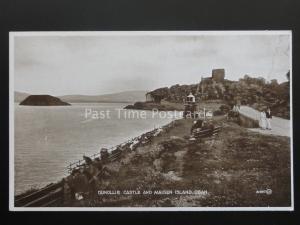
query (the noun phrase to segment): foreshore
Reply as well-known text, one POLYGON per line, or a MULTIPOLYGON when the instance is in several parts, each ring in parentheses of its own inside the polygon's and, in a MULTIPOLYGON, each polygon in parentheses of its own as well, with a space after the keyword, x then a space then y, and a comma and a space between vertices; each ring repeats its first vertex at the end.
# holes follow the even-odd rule
POLYGON ((152 110, 154 109, 160 111, 183 111, 184 109, 184 107, 182 103, 173 103, 165 101, 164 101, 160 103, 150 102, 136 102, 132 105, 127 105, 124 109, 143 110, 152 110))
MULTIPOLYGON (((107 149, 110 154, 113 154, 120 151, 123 152, 127 150, 134 151, 137 147, 150 143, 153 138, 157 136, 161 133, 163 132, 167 132, 173 127, 176 125, 176 120, 174 120, 169 123, 160 127, 155 128, 152 130, 146 132, 136 137, 130 139, 126 141, 115 146, 111 147, 107 149)), ((72 163, 67 167, 70 172, 71 172, 71 170, 75 169, 86 163, 83 159, 72 163)), ((94 160, 101 157, 100 151, 91 156, 91 159, 94 160)))

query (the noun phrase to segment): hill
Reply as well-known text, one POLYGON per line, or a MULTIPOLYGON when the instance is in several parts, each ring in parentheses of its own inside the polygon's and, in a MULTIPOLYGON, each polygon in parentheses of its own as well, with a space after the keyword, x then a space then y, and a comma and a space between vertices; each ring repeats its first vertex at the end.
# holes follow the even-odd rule
MULTIPOLYGON (((148 91, 126 91, 122 92, 116 93, 101 95, 70 95, 56 96, 59 98, 63 101, 76 103, 85 102, 111 102, 120 103, 118 102, 131 103, 137 101, 144 101, 145 99, 145 95, 148 91)), ((14 94, 15 96, 14 101, 17 102, 21 102, 31 94, 20 92, 15 91, 14 94)))
POLYGON ((21 102, 22 101, 30 95, 30 94, 22 92, 19 92, 15 91, 14 94, 14 102, 21 102))
POLYGON ((69 103, 62 101, 59 98, 48 95, 30 95, 24 100, 20 103, 20 105, 37 106, 63 106, 70 105, 69 103))
POLYGON ((144 91, 126 91, 122 92, 116 93, 101 95, 71 95, 57 96, 64 101, 76 103, 83 102, 116 102, 116 103, 120 102, 129 103, 137 101, 144 101, 145 99, 145 94, 148 92, 144 91))

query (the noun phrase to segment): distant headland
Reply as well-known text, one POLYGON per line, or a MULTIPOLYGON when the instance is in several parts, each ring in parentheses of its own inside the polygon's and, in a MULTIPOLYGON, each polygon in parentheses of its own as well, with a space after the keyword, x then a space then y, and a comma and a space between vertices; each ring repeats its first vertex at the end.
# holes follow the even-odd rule
POLYGON ((21 102, 20 101, 20 105, 37 106, 63 106, 72 105, 68 103, 67 103, 56 97, 49 95, 29 95, 28 97, 21 102))
POLYGON ((245 75, 243 77, 236 81, 225 79, 225 69, 213 69, 211 75, 206 77, 201 77, 200 82, 194 84, 184 85, 176 84, 170 87, 162 87, 146 93, 145 97, 145 101, 137 101, 132 105, 125 106, 125 109, 145 110, 150 110, 155 109, 163 111, 183 110, 183 105, 186 98, 190 93, 195 96, 195 101, 203 106, 205 103, 213 101, 218 101, 230 106, 232 106, 239 102, 243 105, 247 105, 260 111, 267 107, 271 109, 273 115, 287 119, 290 119, 290 101, 289 97, 290 93, 290 83, 289 79, 290 73, 289 71, 285 74, 288 81, 280 83, 275 79, 268 81, 261 77, 245 75))

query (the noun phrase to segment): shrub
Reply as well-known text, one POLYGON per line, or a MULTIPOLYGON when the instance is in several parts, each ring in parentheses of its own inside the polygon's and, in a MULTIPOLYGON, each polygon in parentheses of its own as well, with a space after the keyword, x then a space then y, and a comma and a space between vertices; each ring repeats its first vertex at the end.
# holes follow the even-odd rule
POLYGON ((213 112, 213 115, 216 116, 220 116, 225 114, 226 113, 220 110, 217 110, 213 112))

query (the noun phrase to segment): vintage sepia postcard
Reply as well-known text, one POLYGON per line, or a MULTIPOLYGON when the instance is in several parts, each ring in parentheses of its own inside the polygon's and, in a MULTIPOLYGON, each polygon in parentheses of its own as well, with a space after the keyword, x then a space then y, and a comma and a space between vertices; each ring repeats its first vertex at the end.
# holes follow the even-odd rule
POLYGON ((294 209, 293 165, 292 88, 292 31, 108 31, 94 32, 10 32, 10 206, 11 211, 194 211, 265 211, 270 210, 289 211, 294 209))

